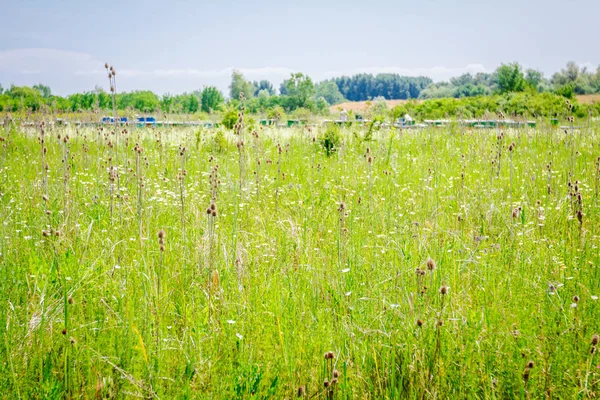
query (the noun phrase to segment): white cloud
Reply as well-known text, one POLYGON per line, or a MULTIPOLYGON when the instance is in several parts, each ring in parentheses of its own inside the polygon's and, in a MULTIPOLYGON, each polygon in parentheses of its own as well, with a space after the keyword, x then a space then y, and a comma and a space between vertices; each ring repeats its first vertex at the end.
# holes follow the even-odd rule
MULTIPOLYGON (((87 53, 55 49, 33 48, 0 51, 0 72, 5 86, 11 83, 18 85, 32 85, 40 82, 49 85, 55 93, 64 95, 70 93, 91 90, 97 85, 106 86, 107 82, 105 75, 104 62, 87 53)), ((241 68, 227 67, 219 69, 181 68, 157 69, 133 69, 116 65, 119 90, 152 90, 160 94, 168 92, 175 93, 194 90, 207 85, 215 85, 226 93, 232 71, 237 68, 250 80, 268 79, 277 86, 292 73, 299 70, 285 67, 269 66, 257 68, 241 68)), ((490 72, 482 64, 471 64, 464 67, 450 68, 441 66, 428 68, 403 68, 394 66, 353 68, 334 71, 301 71, 308 74, 316 81, 337 76, 361 73, 394 73, 410 76, 430 76, 434 81, 445 80, 465 73, 490 72)))
MULTIPOLYGON (((297 71, 288 68, 276 67, 250 68, 240 68, 228 67, 223 69, 213 70, 202 70, 193 68, 179 69, 140 70, 125 69, 119 72, 120 75, 131 77, 170 77, 183 78, 187 77, 202 78, 211 78, 230 77, 234 69, 243 73, 246 78, 251 79, 255 79, 252 77, 262 77, 278 75, 279 76, 287 77, 292 73, 297 71)), ((90 73, 97 73, 97 71, 90 71, 90 73)))
POLYGON ((67 72, 72 72, 79 69, 87 69, 96 67, 102 64, 90 55, 85 53, 68 51, 56 49, 32 48, 30 49, 17 49, 0 51, 0 71, 15 72, 31 71, 33 66, 38 73, 47 72, 59 72, 64 69, 67 72))

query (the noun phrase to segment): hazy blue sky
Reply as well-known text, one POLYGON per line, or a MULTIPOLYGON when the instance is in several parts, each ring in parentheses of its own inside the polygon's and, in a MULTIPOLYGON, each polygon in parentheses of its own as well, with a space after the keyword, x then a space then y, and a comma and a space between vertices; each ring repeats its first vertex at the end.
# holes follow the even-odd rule
POLYGON ((160 93, 189 91, 211 84, 226 90, 232 68, 241 69, 248 79, 269 79, 278 84, 293 71, 306 72, 316 80, 337 75, 361 72, 394 72, 410 75, 428 75, 437 81, 466 72, 492 71, 502 62, 516 61, 549 74, 560 69, 570 60, 595 68, 600 62, 600 0, 511 0, 497 1, 473 0, 447 0, 294 1, 175 1, 153 0, 138 1, 36 0, 0 0, 0 82, 3 86, 42 83, 50 85, 54 93, 63 94, 93 89, 95 85, 108 86, 103 67, 105 61, 116 66, 118 90, 150 89, 160 93))

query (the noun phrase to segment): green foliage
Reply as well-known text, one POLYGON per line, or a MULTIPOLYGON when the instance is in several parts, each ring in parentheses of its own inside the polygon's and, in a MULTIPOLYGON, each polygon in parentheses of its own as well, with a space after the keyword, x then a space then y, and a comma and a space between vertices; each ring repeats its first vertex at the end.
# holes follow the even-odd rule
POLYGON ((316 101, 315 105, 316 113, 320 115, 329 115, 330 111, 329 104, 323 97, 319 97, 316 101))
POLYGON ((457 77, 451 78, 449 82, 442 82, 430 85, 421 92, 419 97, 423 99, 438 98, 447 98, 452 97, 456 98, 482 96, 490 94, 492 90, 496 87, 496 78, 494 74, 478 73, 474 75, 467 73, 457 77))
POLYGON ((238 120, 238 109, 230 106, 224 113, 221 122, 222 125, 228 129, 233 129, 238 120))
POLYGON ((213 150, 218 153, 222 153, 223 152, 227 149, 228 145, 227 138, 226 140, 225 132, 221 129, 217 129, 214 135, 212 145, 213 143, 213 150))
POLYGON ((369 141, 373 140, 373 132, 381 129, 381 127, 385 120, 385 118, 383 114, 373 115, 371 122, 369 122, 367 131, 365 133, 363 139, 365 141, 369 141))
POLYGON ((536 91, 540 92, 545 89, 545 81, 543 73, 541 71, 532 69, 527 69, 525 75, 526 83, 536 91))
POLYGON ((365 101, 380 96, 386 99, 403 99, 418 98, 422 90, 432 83, 432 79, 425 77, 406 77, 395 74, 379 74, 375 75, 367 74, 358 74, 351 77, 344 76, 330 80, 335 83, 343 97, 351 101, 365 101))
POLYGON ((315 86, 315 94, 316 98, 324 98, 329 105, 333 105, 341 103, 346 101, 346 100, 339 90, 338 86, 332 81, 325 81, 320 83, 315 86))
POLYGON ((600 65, 595 71, 590 70, 586 67, 581 67, 574 62, 571 61, 567 63, 566 67, 552 76, 551 82, 554 87, 555 91, 559 91, 564 92, 564 88, 571 84, 574 94, 589 94, 600 93, 600 65))
POLYGON ((267 111, 267 118, 270 119, 274 119, 280 121, 284 119, 286 115, 285 111, 282 106, 277 105, 267 111))
MULTIPOLYGON (((228 130, 191 127, 134 129, 113 147, 94 127, 67 125, 48 128, 42 145, 39 130, 17 125, 4 133, 0 149, 0 221, 0 318, 2 322, 0 389, 2 399, 294 399, 300 387, 300 399, 596 399, 600 394, 597 346, 600 315, 600 219, 597 164, 600 122, 586 119, 574 133, 556 129, 503 129, 503 140, 498 140, 496 131, 442 127, 409 132, 383 128, 367 144, 360 138, 366 127, 333 128, 341 137, 344 151, 328 153, 306 136, 274 127, 265 128, 240 151, 228 130), (118 155, 122 169, 119 187, 107 172, 118 155)), ((566 103, 559 95, 521 92, 478 100, 492 106, 528 108, 532 101, 566 103)), ((430 101, 435 105, 458 103, 467 110, 473 99, 430 101)))
POLYGON ((33 86, 33 89, 37 90, 41 95, 42 97, 47 99, 51 97, 51 91, 50 87, 47 86, 42 84, 38 84, 33 86))
POLYGON ((303 121, 307 121, 311 118, 312 114, 313 113, 309 110, 305 108, 297 108, 297 109, 293 111, 290 115, 292 118, 297 119, 303 121))
POLYGON ((134 92, 124 93, 117 95, 117 100, 118 108, 123 110, 131 107, 136 110, 146 113, 152 113, 159 109, 159 105, 160 101, 157 95, 150 91, 136 91, 134 92))
POLYGON ((526 80, 519 63, 512 63, 510 64, 503 64, 496 70, 498 89, 496 90, 500 93, 519 92, 524 91, 526 80))
POLYGON ((235 100, 239 99, 241 93, 243 93, 245 98, 252 98, 254 95, 255 89, 251 82, 246 80, 241 72, 237 70, 233 70, 232 74, 231 83, 229 87, 230 91, 230 98, 235 100))
POLYGON ((20 110, 25 111, 29 110, 34 112, 41 109, 40 108, 45 104, 40 92, 35 89, 23 86, 24 87, 12 86, 2 95, 2 99, 0 102, 2 109, 8 111, 16 111, 20 110))
POLYGON ((203 89, 201 95, 201 100, 202 104, 201 108, 203 112, 209 113, 220 110, 224 103, 224 99, 222 94, 216 87, 212 86, 208 86, 203 89))
POLYGON ((329 156, 336 152, 340 145, 341 145, 342 139, 340 128, 337 124, 332 124, 328 125, 324 133, 320 136, 319 141, 326 153, 328 157, 329 156))
POLYGON ((569 83, 554 89, 554 93, 558 95, 569 99, 573 99, 575 96, 575 90, 574 85, 573 83, 569 83))
POLYGON ((382 97, 381 96, 374 99, 372 108, 370 110, 371 114, 374 116, 380 117, 386 115, 388 112, 388 106, 386 100, 382 97))
POLYGON ((431 99, 418 103, 414 102, 401 106, 402 114, 407 113, 414 117, 416 116, 421 119, 468 118, 482 118, 489 114, 495 115, 497 112, 501 111, 510 116, 515 115, 527 117, 548 117, 565 112, 564 103, 564 98, 556 94, 546 92, 542 93, 530 92, 521 92, 519 93, 509 93, 502 95, 470 97, 459 99, 431 99))
MULTIPOLYGON (((548 81, 539 70, 529 69, 523 73, 519 64, 503 64, 493 73, 465 74, 452 78, 447 82, 432 83, 429 78, 419 77, 415 78, 389 74, 359 74, 352 77, 340 77, 324 81, 315 85, 309 77, 301 73, 295 74, 283 82, 280 88, 281 95, 275 95, 275 90, 270 81, 248 82, 240 71, 233 71, 230 89, 230 105, 235 107, 239 99, 239 93, 244 91, 246 99, 244 103, 249 113, 265 113, 278 106, 290 112, 298 108, 305 108, 316 114, 327 115, 329 110, 325 103, 336 104, 345 100, 370 100, 380 97, 387 99, 400 99, 477 98, 480 104, 469 102, 459 102, 455 106, 444 103, 445 111, 428 109, 434 102, 422 107, 424 111, 421 116, 429 118, 435 115, 442 118, 450 111, 448 115, 479 116, 482 109, 492 112, 504 102, 497 97, 483 99, 492 93, 503 94, 526 92, 530 95, 550 91, 569 98, 582 94, 600 93, 600 67, 594 70, 570 62, 548 81)), ((59 112, 112 111, 112 97, 97 86, 93 91, 73 94, 66 97, 52 96, 50 88, 39 83, 32 88, 12 86, 9 90, 0 90, 0 112, 21 112, 42 110, 59 112)), ((117 110, 129 112, 152 113, 160 110, 165 113, 194 114, 201 110, 206 113, 220 111, 224 103, 223 96, 216 88, 210 87, 202 104, 202 91, 174 95, 166 94, 160 97, 149 91, 139 91, 117 94, 117 110)), ((594 106, 589 106, 592 113, 596 112, 594 106)))
POLYGON ((162 111, 166 113, 170 113, 173 106, 173 96, 169 94, 164 94, 160 100, 159 104, 161 111, 162 111))
POLYGON ((287 111, 291 111, 301 107, 310 109, 314 109, 314 104, 315 88, 311 78, 301 73, 292 73, 289 79, 285 80, 284 83, 286 95, 286 99, 285 103, 287 111))
POLYGON ((275 89, 273 85, 270 81, 266 80, 262 80, 259 82, 252 82, 252 87, 253 85, 254 91, 253 95, 254 97, 258 96, 261 91, 266 91, 266 93, 270 96, 272 96, 276 94, 275 89))

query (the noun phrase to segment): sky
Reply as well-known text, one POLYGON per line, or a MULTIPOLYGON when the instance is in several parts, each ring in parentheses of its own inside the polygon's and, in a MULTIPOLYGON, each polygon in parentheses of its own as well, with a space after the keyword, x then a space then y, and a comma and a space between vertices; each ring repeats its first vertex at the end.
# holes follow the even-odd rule
POLYGON ((413 76, 426 75, 438 82, 468 72, 491 72, 504 62, 518 62, 526 68, 540 69, 548 76, 564 67, 569 60, 595 69, 600 63, 600 25, 597 21, 600 10, 600 0, 509 0, 499 1, 477 0, 411 0, 329 1, 325 0, 275 1, 146 0, 142 1, 38 0, 0 0, 0 83, 4 87, 42 83, 50 86, 54 94, 64 95, 91 90, 97 85, 107 89, 108 81, 104 68, 105 61, 117 69, 117 91, 151 90, 160 94, 189 92, 211 84, 226 92, 233 69, 238 69, 250 80, 269 79, 277 86, 293 72, 303 72, 317 81, 344 74, 390 72, 413 76))

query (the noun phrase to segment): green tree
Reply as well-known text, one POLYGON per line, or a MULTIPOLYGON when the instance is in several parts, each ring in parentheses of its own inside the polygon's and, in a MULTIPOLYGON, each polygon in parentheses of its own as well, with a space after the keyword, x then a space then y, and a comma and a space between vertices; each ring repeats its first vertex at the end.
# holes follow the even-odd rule
POLYGON ((39 91, 35 89, 28 87, 24 86, 22 87, 12 86, 6 93, 12 100, 12 107, 13 111, 21 110, 25 110, 38 111, 43 103, 43 100, 39 91))
POLYGON ((496 71, 498 86, 498 92, 500 93, 517 92, 522 92, 525 88, 525 78, 521 68, 520 64, 516 63, 512 63, 510 64, 502 64, 496 71))
POLYGON ((346 100, 339 90, 338 86, 332 81, 327 81, 319 83, 315 87, 316 97, 325 99, 329 105, 333 105, 341 103, 346 101, 346 100))
POLYGON ((163 95, 160 101, 160 107, 161 111, 168 114, 171 112, 171 108, 173 104, 173 96, 168 93, 163 95))
POLYGON ((203 112, 210 113, 214 111, 218 111, 222 106, 224 102, 223 96, 217 88, 213 86, 207 86, 202 90, 201 97, 201 109, 203 112))
POLYGON ((238 111, 236 107, 232 107, 230 106, 225 110, 221 123, 224 126, 228 129, 233 129, 234 125, 237 123, 238 119, 238 111))
POLYGON ((230 91, 230 99, 239 99, 240 93, 243 93, 246 98, 252 98, 254 93, 254 89, 253 84, 246 80, 241 72, 237 70, 233 70, 231 83, 229 87, 230 91))
POLYGON ((51 94, 51 89, 47 86, 40 83, 41 84, 34 85, 33 88, 34 89, 38 91, 42 96, 44 98, 50 98, 51 94))
POLYGON ((315 95, 315 87, 310 77, 301 73, 293 73, 290 78, 284 82, 288 98, 287 105, 288 110, 294 110, 301 107, 312 109, 314 108, 314 103, 313 99, 315 95))
POLYGON ((539 92, 543 91, 544 87, 544 83, 545 81, 543 73, 541 71, 533 69, 527 69, 525 75, 525 79, 527 84, 539 92))
POLYGON ((270 81, 266 80, 262 80, 259 82, 253 82, 252 84, 255 89, 254 94, 253 94, 256 98, 260 92, 264 90, 266 90, 270 96, 275 95, 275 89, 273 85, 270 81))
POLYGON ((193 113, 197 112, 200 106, 200 104, 199 100, 195 95, 191 94, 184 94, 183 97, 183 108, 185 112, 189 113, 193 113))
POLYGON ((316 108, 316 112, 320 115, 329 115, 330 111, 329 108, 329 104, 325 98, 321 97, 319 97, 316 102, 315 106, 316 108))

